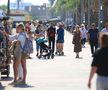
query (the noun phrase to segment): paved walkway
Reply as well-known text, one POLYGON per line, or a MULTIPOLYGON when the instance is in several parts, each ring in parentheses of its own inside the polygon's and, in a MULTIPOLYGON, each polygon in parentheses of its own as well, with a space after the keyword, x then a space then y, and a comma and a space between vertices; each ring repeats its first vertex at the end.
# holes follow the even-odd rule
MULTIPOLYGON (((75 53, 73 51, 72 38, 72 34, 65 32, 65 38, 64 51, 65 55, 63 56, 55 56, 55 58, 53 59, 48 59, 50 60, 44 59, 39 59, 35 57, 36 52, 34 50, 34 52, 31 56, 34 58, 32 59, 28 59, 27 62, 28 73, 27 74, 27 85, 23 86, 22 85, 15 87, 9 85, 10 82, 12 82, 13 78, 12 64, 11 67, 11 71, 10 78, 4 78, 2 79, 2 83, 4 87, 4 89, 2 90, 20 90, 24 89, 31 90, 89 90, 87 87, 87 83, 89 75, 90 67, 90 66, 92 59, 90 52, 90 49, 88 44, 86 44, 86 48, 83 48, 81 53, 80 54, 81 59, 76 59, 75 57, 75 53)), ((95 90, 95 76, 92 82, 92 88, 91 90, 95 90)), ((34 41, 34 45, 35 47, 35 43, 34 41)))

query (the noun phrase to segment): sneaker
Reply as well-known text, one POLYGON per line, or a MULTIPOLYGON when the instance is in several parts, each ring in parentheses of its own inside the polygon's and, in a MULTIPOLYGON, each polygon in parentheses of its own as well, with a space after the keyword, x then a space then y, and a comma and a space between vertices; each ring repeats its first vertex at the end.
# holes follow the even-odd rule
POLYGON ((16 85, 20 83, 18 81, 14 81, 9 84, 10 85, 16 85))
POLYGON ((32 59, 33 58, 29 56, 28 59, 32 59))
POLYGON ((19 85, 20 84, 25 85, 27 83, 24 81, 20 81, 19 85))
POLYGON ((57 54, 57 52, 54 53, 57 54))
POLYGON ((79 58, 79 55, 76 55, 76 58, 79 58))
POLYGON ((17 81, 20 82, 22 81, 22 78, 20 76, 17 81))

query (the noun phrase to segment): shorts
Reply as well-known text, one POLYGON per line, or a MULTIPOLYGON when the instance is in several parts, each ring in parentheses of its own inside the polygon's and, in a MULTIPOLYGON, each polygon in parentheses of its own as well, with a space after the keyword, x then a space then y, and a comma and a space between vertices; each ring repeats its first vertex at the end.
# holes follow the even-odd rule
POLYGON ((21 60, 22 59, 26 59, 30 56, 27 54, 22 52, 21 60))
POLYGON ((15 60, 21 60, 22 53, 20 47, 19 46, 14 49, 13 58, 15 60))
POLYGON ((64 40, 57 40, 56 43, 64 43, 64 40))

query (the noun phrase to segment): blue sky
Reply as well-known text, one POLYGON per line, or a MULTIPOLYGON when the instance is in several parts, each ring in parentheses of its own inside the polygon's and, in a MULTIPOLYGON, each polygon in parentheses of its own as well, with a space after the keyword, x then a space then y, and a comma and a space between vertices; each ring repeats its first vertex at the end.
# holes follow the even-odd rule
MULTIPOLYGON (((21 0, 24 2, 30 2, 34 5, 42 5, 44 3, 48 3, 48 0, 21 0)), ((6 5, 8 0, 0 0, 0 5, 5 4, 6 5)), ((15 2, 17 0, 10 0, 11 2, 15 2)))

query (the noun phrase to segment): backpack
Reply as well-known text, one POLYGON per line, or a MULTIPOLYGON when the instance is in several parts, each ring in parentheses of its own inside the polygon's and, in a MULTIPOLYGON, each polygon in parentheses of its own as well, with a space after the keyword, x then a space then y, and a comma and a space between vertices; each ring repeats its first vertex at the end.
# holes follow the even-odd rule
POLYGON ((51 27, 48 29, 48 36, 51 37, 55 37, 55 28, 51 27))
POLYGON ((22 52, 28 55, 29 54, 33 53, 34 49, 33 51, 33 44, 32 40, 26 37, 26 34, 25 36, 26 38, 24 46, 22 48, 22 52))

